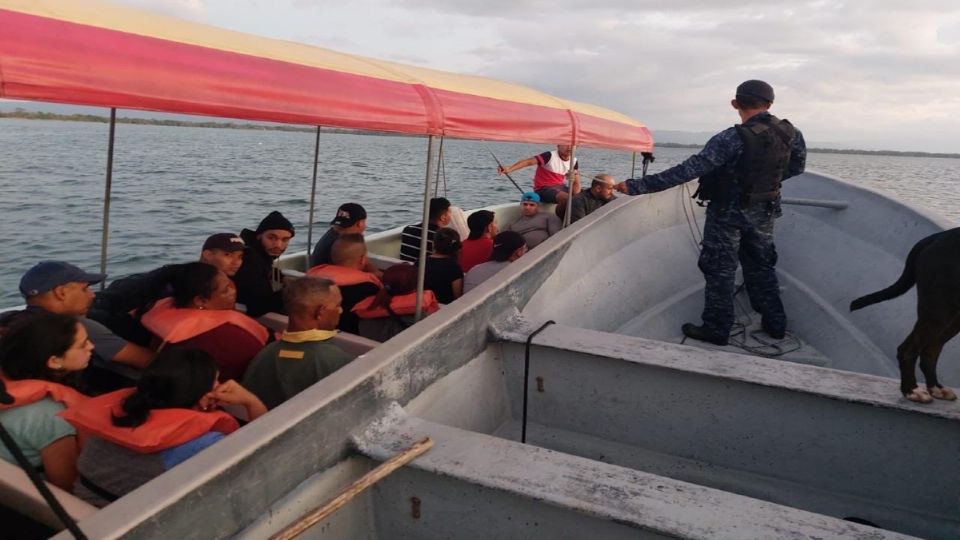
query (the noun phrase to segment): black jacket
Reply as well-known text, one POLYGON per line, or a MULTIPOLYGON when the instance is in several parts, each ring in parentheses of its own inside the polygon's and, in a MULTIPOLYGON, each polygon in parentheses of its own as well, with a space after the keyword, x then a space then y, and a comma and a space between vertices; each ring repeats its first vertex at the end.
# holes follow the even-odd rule
POLYGON ((245 305, 249 316, 257 317, 269 312, 285 314, 281 291, 274 291, 271 283, 274 272, 278 273, 278 279, 282 278, 273 266, 274 259, 265 252, 254 231, 245 229, 239 234, 246 244, 243 263, 233 279, 237 289, 237 301, 245 305))

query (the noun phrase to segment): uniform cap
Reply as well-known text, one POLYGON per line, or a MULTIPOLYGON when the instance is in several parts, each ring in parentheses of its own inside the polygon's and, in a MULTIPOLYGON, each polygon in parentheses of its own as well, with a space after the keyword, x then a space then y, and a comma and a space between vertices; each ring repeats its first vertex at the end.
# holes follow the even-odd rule
POLYGON ((774 89, 767 83, 760 80, 749 80, 742 83, 736 88, 736 96, 748 96, 761 99, 772 103, 774 100, 774 89))

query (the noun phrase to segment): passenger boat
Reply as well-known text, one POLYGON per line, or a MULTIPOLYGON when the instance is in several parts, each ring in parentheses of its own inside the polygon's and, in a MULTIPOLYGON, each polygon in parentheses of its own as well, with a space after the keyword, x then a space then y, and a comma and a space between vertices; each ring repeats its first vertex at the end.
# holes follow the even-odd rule
MULTIPOLYGON (((788 181, 778 235, 781 277, 793 344, 757 342, 745 309, 742 347, 719 350, 680 340, 679 324, 699 316, 701 279, 695 263, 701 213, 685 188, 616 201, 547 240, 487 282, 384 344, 351 341, 355 361, 219 443, 98 512, 61 492, 90 538, 263 538, 276 533, 400 450, 427 435, 436 445, 305 532, 316 538, 906 538, 960 537, 958 466, 960 410, 954 403, 914 404, 899 398, 892 350, 913 321, 912 295, 850 316, 845 307, 852 298, 885 285, 899 275, 904 255, 915 240, 947 226, 946 221, 845 181, 810 172, 788 181)), ((391 131, 421 135, 600 146, 642 153, 653 149, 648 130, 634 120, 591 106, 569 103, 515 85, 403 66, 229 32, 97 3, 0 1, 0 97, 391 131)), ((383 265, 397 256, 398 230, 368 238, 383 265)), ((946 384, 960 384, 959 367, 943 361, 941 371, 946 384)), ((283 259, 290 271, 304 270, 305 254, 283 259)), ((503 224, 517 209, 495 208, 503 224)))

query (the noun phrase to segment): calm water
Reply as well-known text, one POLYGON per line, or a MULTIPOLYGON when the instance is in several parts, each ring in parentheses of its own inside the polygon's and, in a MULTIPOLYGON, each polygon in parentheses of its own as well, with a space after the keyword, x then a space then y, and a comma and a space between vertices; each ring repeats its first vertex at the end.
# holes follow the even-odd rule
MULTIPOLYGON (((306 248, 314 133, 117 125, 108 263, 108 273, 114 276, 150 269, 167 262, 196 260, 203 240, 211 233, 253 228, 270 210, 279 209, 293 222, 298 232, 290 249, 306 248)), ((21 273, 41 259, 64 259, 94 272, 99 266, 107 129, 105 124, 1 119, 0 142, 4 157, 0 163, 0 307, 20 303, 17 285, 21 273)), ((413 138, 326 134, 321 136, 316 220, 321 235, 340 202, 360 201, 368 210, 370 231, 379 231, 419 220, 423 189, 426 140, 413 138)), ((953 220, 960 220, 960 160, 811 154, 807 166, 879 189, 907 202, 933 209, 953 220)), ((518 192, 506 179, 498 177, 488 147, 506 164, 543 150, 535 145, 446 141, 444 148, 446 185, 452 203, 466 208, 513 201, 518 192)), ((630 171, 630 156, 624 152, 585 149, 579 153, 586 173, 609 172, 622 179, 630 171)), ((691 153, 691 149, 659 149, 651 172, 671 166, 691 153)), ((524 187, 530 184, 531 168, 513 175, 524 187)))

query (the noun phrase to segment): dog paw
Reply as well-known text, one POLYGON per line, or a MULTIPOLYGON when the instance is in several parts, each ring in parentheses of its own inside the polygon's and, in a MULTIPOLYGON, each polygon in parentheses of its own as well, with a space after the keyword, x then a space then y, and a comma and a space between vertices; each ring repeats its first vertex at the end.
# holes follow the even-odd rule
POLYGON ((919 403, 929 403, 933 401, 933 399, 928 391, 923 389, 919 387, 915 387, 910 393, 904 394, 904 397, 908 400, 919 403))
POLYGON ((946 387, 940 386, 939 387, 935 386, 936 387, 929 387, 929 392, 932 397, 938 399, 942 400, 953 401, 957 399, 956 393, 951 389, 946 387))

